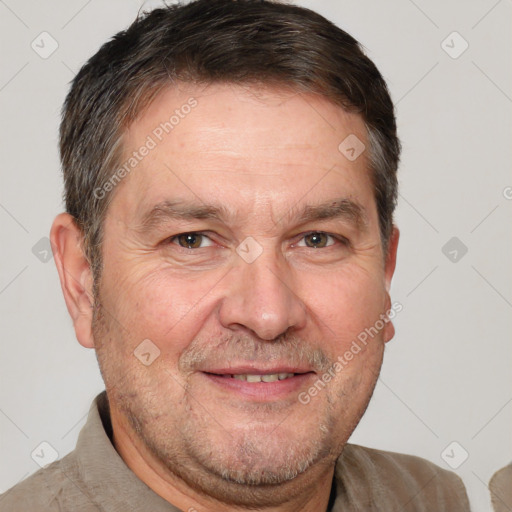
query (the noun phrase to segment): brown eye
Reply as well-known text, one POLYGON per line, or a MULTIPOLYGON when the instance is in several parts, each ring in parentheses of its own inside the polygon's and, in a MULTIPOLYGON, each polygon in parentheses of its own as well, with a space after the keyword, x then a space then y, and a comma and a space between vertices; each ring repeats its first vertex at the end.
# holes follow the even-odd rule
POLYGON ((182 247, 190 249, 200 248, 203 240, 203 235, 196 233, 186 233, 177 236, 176 239, 177 243, 182 247))
POLYGON ((323 248, 329 245, 329 240, 330 236, 325 233, 319 232, 315 232, 304 236, 305 246, 313 248, 323 248))

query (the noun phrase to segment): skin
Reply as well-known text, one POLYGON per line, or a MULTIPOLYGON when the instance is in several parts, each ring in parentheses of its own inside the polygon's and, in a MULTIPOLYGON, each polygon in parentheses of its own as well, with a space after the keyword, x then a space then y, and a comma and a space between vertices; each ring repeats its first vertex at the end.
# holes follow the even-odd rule
POLYGON ((366 152, 352 162, 338 151, 338 145, 351 133, 366 144, 366 129, 359 115, 350 114, 321 97, 261 87, 246 88, 224 84, 205 87, 181 85, 161 93, 123 137, 127 157, 140 146, 160 123, 193 96, 198 103, 117 186, 104 223, 103 268, 96 304, 92 299, 92 275, 80 247, 81 234, 67 214, 58 215, 50 233, 65 299, 80 343, 96 350, 110 402, 115 447, 128 466, 157 493, 182 510, 245 510, 311 512, 327 509, 335 462, 366 408, 380 370, 385 343, 395 334, 390 321, 306 406, 298 400, 350 346, 353 340, 390 308, 389 288, 395 265, 398 232, 395 228, 384 255, 366 152), (221 205, 227 214, 212 218, 159 217, 146 226, 143 218, 157 203, 176 201, 196 206, 221 205), (209 373, 214 370, 236 373, 266 373, 280 366, 308 372, 287 382, 229 385, 209 373), (303 220, 302 209, 341 200, 360 207, 361 219, 346 214, 333 218, 303 220), (146 338, 161 352, 150 365, 143 364, 133 353, 146 338), (249 264, 236 247, 253 251, 241 242, 251 236, 261 254, 249 264), (176 238, 176 234, 202 232, 204 237, 176 238), (182 241, 196 243, 195 249, 179 246, 182 241))

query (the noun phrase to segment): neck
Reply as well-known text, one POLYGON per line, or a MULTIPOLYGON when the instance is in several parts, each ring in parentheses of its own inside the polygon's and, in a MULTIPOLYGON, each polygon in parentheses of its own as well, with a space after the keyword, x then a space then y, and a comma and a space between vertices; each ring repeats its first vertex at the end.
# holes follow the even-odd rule
POLYGON ((312 512, 327 511, 333 480, 335 461, 325 462, 321 461, 291 481, 276 486, 245 486, 224 480, 183 457, 175 457, 184 463, 177 462, 176 471, 172 471, 161 462, 143 443, 120 414, 111 408, 111 416, 114 446, 125 463, 136 475, 141 480, 157 494, 179 509, 192 512, 205 512, 213 510, 224 512, 258 511, 263 512, 312 512), (215 489, 215 497, 209 493, 208 489, 215 489))

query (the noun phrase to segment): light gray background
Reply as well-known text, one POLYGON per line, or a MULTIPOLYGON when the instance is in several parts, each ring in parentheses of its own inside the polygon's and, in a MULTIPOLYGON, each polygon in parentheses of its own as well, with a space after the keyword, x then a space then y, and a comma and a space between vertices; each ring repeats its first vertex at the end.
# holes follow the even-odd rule
MULTIPOLYGON (((402 234, 392 298, 405 306, 395 321, 397 335, 387 348, 382 376, 368 411, 350 441, 387 450, 417 454, 449 469, 441 453, 454 441, 445 458, 454 466, 467 450, 469 457, 455 470, 465 481, 475 511, 490 510, 487 483, 493 472, 512 460, 511 312, 512 290, 510 219, 512 204, 511 147, 511 0, 442 1, 410 0, 377 1, 313 0, 298 2, 322 13, 361 41, 388 81, 397 109, 403 156, 400 171, 401 196, 396 219, 402 234), (441 250, 454 235, 469 249, 453 263, 441 250), (465 43, 451 32, 457 31, 470 46, 458 59, 448 55, 441 45, 455 55, 465 43)), ((50 0, 46 1, 0 0, 0 69, 1 155, 0 219, 2 234, 2 257, 0 267, 1 344, 0 367, 0 493, 39 468, 30 453, 45 440, 62 456, 72 449, 93 397, 103 388, 93 352, 79 347, 66 311, 53 260, 43 263, 31 250, 48 233, 53 218, 62 208, 62 189, 57 149, 59 110, 74 74, 105 40, 132 21, 143 2, 123 0, 50 0), (31 47, 32 40, 48 51, 51 41, 38 35, 45 30, 59 43, 56 51, 44 60, 31 47)))

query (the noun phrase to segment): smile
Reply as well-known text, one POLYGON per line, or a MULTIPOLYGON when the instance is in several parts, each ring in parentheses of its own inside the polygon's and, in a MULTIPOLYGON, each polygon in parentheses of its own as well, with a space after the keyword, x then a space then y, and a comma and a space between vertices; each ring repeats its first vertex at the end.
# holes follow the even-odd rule
POLYGON ((230 373, 235 369, 227 370, 206 372, 204 371, 199 373, 208 379, 209 383, 213 385, 224 393, 232 394, 240 399, 246 399, 258 401, 271 401, 287 399, 306 388, 316 374, 311 371, 288 371, 293 369, 285 369, 275 370, 268 374, 269 370, 256 372, 256 369, 244 368, 245 369, 237 368, 237 373, 230 373))
POLYGON ((254 374, 225 374, 220 376, 226 378, 231 378, 252 383, 263 382, 270 382, 281 381, 293 377, 296 373, 276 373, 272 374, 266 374, 262 375, 254 374))

